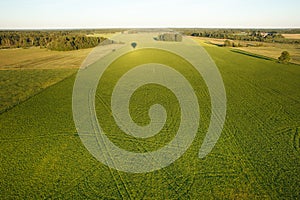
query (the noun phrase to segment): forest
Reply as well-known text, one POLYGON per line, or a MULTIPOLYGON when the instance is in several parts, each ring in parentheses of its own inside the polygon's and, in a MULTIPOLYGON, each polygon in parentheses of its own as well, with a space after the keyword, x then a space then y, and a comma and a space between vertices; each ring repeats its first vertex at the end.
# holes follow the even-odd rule
POLYGON ((0 49, 19 48, 39 47, 43 48, 47 48, 51 50, 64 51, 75 50, 89 48, 94 47, 98 45, 106 39, 105 37, 88 37, 87 35, 91 33, 108 33, 117 31, 119 30, 103 29, 98 31, 92 30, 50 30, 52 31, 46 30, 33 30, 15 31, 17 30, 11 31, 0 31, 0 49))

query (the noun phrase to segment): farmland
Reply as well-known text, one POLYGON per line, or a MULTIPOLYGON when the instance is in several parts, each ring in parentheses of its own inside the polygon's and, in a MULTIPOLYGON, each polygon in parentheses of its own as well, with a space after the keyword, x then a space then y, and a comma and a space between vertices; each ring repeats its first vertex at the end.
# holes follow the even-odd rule
MULTIPOLYGON (((204 82, 191 66, 186 63, 176 66, 177 60, 171 60, 162 52, 150 50, 149 54, 156 54, 160 61, 172 66, 185 75, 196 91, 199 102, 201 121, 196 138, 186 153, 171 165, 158 171, 141 174, 126 173, 109 168, 98 161, 86 150, 77 134, 72 115, 72 93, 75 75, 71 75, 80 60, 80 55, 74 55, 78 60, 74 63, 73 54, 65 55, 60 61, 66 60, 63 68, 52 71, 47 67, 52 65, 50 61, 38 64, 27 64, 28 58, 22 58, 23 54, 18 55, 24 64, 24 70, 19 70, 13 58, 3 62, 2 67, 13 66, 14 70, 2 70, 1 80, 6 77, 16 78, 12 85, 19 83, 28 84, 28 88, 43 87, 35 83, 44 81, 48 88, 12 109, 0 115, 0 153, 0 199, 46 198, 91 199, 206 199, 210 198, 225 199, 294 199, 299 198, 300 149, 299 145, 300 111, 300 69, 298 65, 277 63, 272 61, 235 53, 229 48, 223 48, 205 43, 199 38, 194 39, 205 48, 218 67, 223 79, 227 95, 227 113, 225 125, 221 137, 212 152, 203 159, 198 159, 198 152, 207 130, 210 114, 209 94, 204 82), (30 79, 36 80, 29 83, 30 79)), ((178 103, 170 91, 154 84, 136 90, 131 102, 132 110, 141 111, 133 113, 133 119, 140 124, 147 124, 148 118, 143 108, 156 103, 162 103, 172 117, 167 123, 167 128, 176 129, 178 125, 178 103)), ((106 71, 99 83, 96 95, 96 106, 99 122, 106 125, 107 133, 117 129, 107 109, 109 102, 108 91, 102 89, 100 85, 113 85, 115 79, 127 70, 130 59, 119 60, 125 68, 113 65, 106 71)), ((156 137, 145 140, 134 140, 127 136, 108 134, 111 140, 123 148, 133 151, 147 151, 159 148, 174 137, 173 132, 165 131, 156 137)), ((143 51, 137 50, 127 55, 137 62, 148 59, 143 51)), ((1 88, 3 97, 11 87, 6 81, 2 81, 1 88)), ((48 54, 32 49, 43 58, 48 54)), ((59 52, 51 52, 56 57, 59 52)), ((81 55, 86 55, 84 50, 81 55)))
MULTIPOLYGON (((289 44, 273 43, 250 41, 230 40, 232 42, 236 45, 240 45, 236 47, 232 47, 233 50, 236 49, 251 53, 260 55, 271 58, 276 60, 281 54, 282 51, 287 51, 290 53, 291 57, 291 62, 296 64, 300 64, 300 53, 299 44, 289 44)), ((202 38, 197 38, 197 39, 207 43, 210 43, 218 46, 222 46, 224 43, 226 39, 222 39, 212 38, 200 37, 202 38)), ((294 35, 296 34, 292 34, 290 35, 294 35)))
POLYGON ((300 39, 300 34, 283 34, 284 37, 288 39, 300 39))
POLYGON ((79 67, 85 58, 92 49, 86 49, 75 51, 68 51, 64 52, 56 51, 51 51, 47 49, 43 48, 33 47, 34 48, 22 49, 21 48, 15 49, 5 49, 0 51, 0 70, 17 69, 44 69, 71 68, 75 69, 79 67))
POLYGON ((252 53, 261 55, 266 56, 272 58, 276 60, 281 54, 282 51, 288 51, 291 55, 291 62, 298 64, 300 64, 300 52, 299 45, 278 44, 276 44, 276 45, 272 44, 274 45, 265 45, 261 47, 240 47, 236 48, 238 49, 252 53))

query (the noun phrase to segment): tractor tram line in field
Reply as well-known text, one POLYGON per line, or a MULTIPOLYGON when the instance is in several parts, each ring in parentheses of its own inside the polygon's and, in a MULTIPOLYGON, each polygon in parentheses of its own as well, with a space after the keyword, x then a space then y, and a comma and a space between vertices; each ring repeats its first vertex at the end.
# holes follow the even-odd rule
MULTIPOLYGON (((110 173, 114 180, 115 184, 118 189, 119 194, 120 194, 123 199, 126 198, 132 199, 125 183, 119 171, 109 168, 110 173), (122 192, 121 185, 124 188, 125 192, 125 194, 122 193, 121 190, 122 192), (117 177, 114 175, 114 170, 118 174, 117 177), (121 183, 120 186, 117 178, 118 176, 121 183)), ((98 132, 103 130, 98 130, 98 127, 93 127, 96 133, 100 133, 98 132)), ((92 112, 93 112, 95 108, 94 109, 94 105, 90 103, 93 107, 89 108, 91 113, 92 112)), ((113 157, 111 155, 110 158, 104 158, 107 160, 109 159, 114 163, 113 157)), ((107 146, 106 148, 106 144, 104 142, 104 147, 105 148, 107 152, 109 152, 107 146)), ((90 94, 94 94, 94 92, 90 92, 90 94)), ((92 96, 90 96, 90 98, 95 98, 92 96)), ((97 119, 93 119, 96 121, 97 123, 97 119)), ((99 146, 101 148, 103 148, 103 147, 99 146)))

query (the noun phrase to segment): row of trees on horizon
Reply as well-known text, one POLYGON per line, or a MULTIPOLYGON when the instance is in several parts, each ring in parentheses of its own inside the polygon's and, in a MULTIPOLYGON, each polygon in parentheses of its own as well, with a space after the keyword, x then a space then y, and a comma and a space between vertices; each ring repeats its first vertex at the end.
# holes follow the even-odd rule
POLYGON ((51 50, 64 51, 75 50, 94 47, 98 45, 103 41, 107 39, 103 37, 87 37, 87 33, 83 33, 78 31, 0 31, 0 49, 9 48, 23 48, 36 47, 47 48, 51 50))
POLYGON ((291 34, 292 33, 300 33, 300 29, 260 29, 224 29, 178 29, 176 30, 180 32, 183 34, 191 36, 200 37, 204 37, 222 39, 237 40, 246 41, 269 42, 283 43, 294 44, 300 44, 300 40, 296 39, 287 39, 282 36, 282 34, 287 33, 291 34))
MULTIPOLYGON (((121 32, 126 29, 86 29, 81 30, 36 30, 18 31, 14 30, 8 31, 0 31, 0 49, 9 48, 19 48, 38 47, 47 48, 51 50, 67 51, 94 47, 105 40, 107 39, 103 37, 95 37, 98 35, 96 34, 121 32)), ((300 29, 251 29, 216 29, 194 28, 178 28, 173 30, 181 33, 181 34, 199 37, 205 37, 222 39, 233 40, 247 41, 270 42, 296 44, 300 44, 300 39, 287 39, 282 36, 283 33, 300 33, 300 29)), ((163 37, 162 40, 168 40, 167 37, 163 37)))

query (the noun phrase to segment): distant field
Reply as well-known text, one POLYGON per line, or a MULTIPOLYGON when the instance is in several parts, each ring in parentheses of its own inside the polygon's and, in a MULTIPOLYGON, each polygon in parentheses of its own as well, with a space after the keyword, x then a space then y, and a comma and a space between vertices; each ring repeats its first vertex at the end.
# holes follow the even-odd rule
MULTIPOLYGON (((193 37, 191 38, 196 38, 197 40, 200 39, 202 41, 206 41, 204 42, 211 43, 217 45, 222 45, 225 43, 223 42, 229 39, 208 38, 209 37, 193 37)), ((268 44, 263 42, 249 41, 242 41, 232 40, 228 40, 235 43, 235 45, 238 45, 239 44, 243 46, 250 46, 248 45, 255 46, 262 46, 268 44)))
POLYGON ((276 59, 280 56, 282 51, 286 51, 285 50, 289 52, 291 56, 291 62, 295 63, 300 64, 300 49, 293 48, 289 47, 283 48, 271 46, 269 47, 240 47, 236 48, 238 49, 252 53, 263 55, 269 57, 276 59))
MULTIPOLYGON (((175 68, 187 78, 195 89, 200 102, 201 121, 196 138, 185 154, 169 166, 157 171, 141 174, 126 173, 109 168, 98 161, 86 150, 76 132, 72 112, 72 94, 75 77, 74 75, 50 87, 27 101, 0 115, 0 199, 295 199, 299 198, 300 166, 299 126, 300 116, 300 69, 298 65, 284 64, 232 52, 230 48, 223 48, 207 44, 197 38, 198 43, 203 45, 218 67, 223 79, 227 95, 227 113, 225 126, 218 142, 210 154, 203 159, 198 159, 198 152, 206 132, 210 113, 209 95, 203 81, 188 64, 182 65, 175 59, 171 60, 166 56, 157 57, 168 64, 174 62, 175 68)), ((132 104, 138 110, 155 102, 164 103, 173 115, 168 123, 170 129, 176 128, 176 124, 180 120, 176 101, 169 92, 156 85, 144 86, 133 95, 132 104)), ((121 147, 136 151, 160 147, 175 136, 167 130, 164 135, 158 136, 160 140, 150 139, 133 145, 130 137, 110 134, 109 137, 121 147)), ((104 128, 114 130, 115 126, 110 126, 112 122, 103 120, 100 112, 107 112, 107 120, 110 116, 107 107, 109 93, 99 87, 95 98, 97 113, 101 123, 110 123, 104 128)), ((122 65, 111 66, 100 81, 103 84, 111 84, 128 66, 128 59, 122 59, 122 65)), ((144 59, 148 59, 142 51, 132 51, 128 56, 137 62, 144 59)), ((147 123, 148 117, 142 110, 132 117, 140 123, 147 123)))
POLYGON ((288 39, 300 39, 300 34, 283 34, 281 35, 288 39))
POLYGON ((26 49, 18 48, 20 49, 4 49, 0 50, 0 70, 3 69, 48 69, 71 68, 79 68, 82 62, 92 49, 85 49, 74 51, 53 51, 46 49, 42 49, 35 47, 32 48, 26 49))
POLYGON ((214 44, 219 45, 223 45, 225 40, 227 39, 208 38, 206 37, 198 37, 200 38, 196 37, 192 37, 190 38, 194 38, 198 40, 199 38, 201 41, 205 41, 205 42, 214 44))
MULTIPOLYGON (((252 53, 261 55, 275 59, 276 59, 280 56, 282 51, 287 51, 289 52, 291 56, 291 60, 290 62, 298 64, 300 64, 300 44, 284 44, 272 43, 260 42, 256 42, 250 41, 252 42, 244 41, 232 41, 236 44, 240 44, 239 43, 244 47, 232 47, 232 49, 238 49, 252 53), (250 44, 254 46, 246 46, 250 44)), ((200 37, 201 38, 194 38, 197 40, 205 42, 209 42, 216 45, 220 45, 224 44, 225 39, 204 38, 200 37)), ((295 34, 290 34, 293 35, 295 34)))
POLYGON ((118 33, 100 33, 102 34, 98 33, 100 34, 88 34, 87 37, 101 37, 108 38, 108 39, 112 37, 114 35, 118 33))

